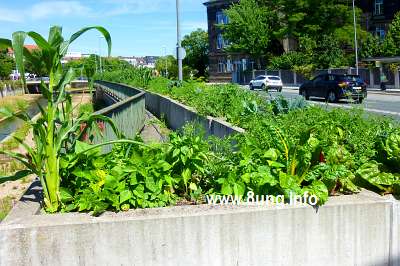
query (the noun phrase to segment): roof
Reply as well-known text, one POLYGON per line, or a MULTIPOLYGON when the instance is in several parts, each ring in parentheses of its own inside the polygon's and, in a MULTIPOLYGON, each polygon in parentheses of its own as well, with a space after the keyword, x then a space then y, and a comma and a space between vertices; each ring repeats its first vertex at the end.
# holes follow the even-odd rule
MULTIPOLYGON (((23 46, 31 52, 34 50, 36 50, 40 48, 36 45, 31 45, 27 44, 29 45, 25 45, 23 46)), ((13 53, 13 49, 12 48, 8 48, 8 53, 13 53)))

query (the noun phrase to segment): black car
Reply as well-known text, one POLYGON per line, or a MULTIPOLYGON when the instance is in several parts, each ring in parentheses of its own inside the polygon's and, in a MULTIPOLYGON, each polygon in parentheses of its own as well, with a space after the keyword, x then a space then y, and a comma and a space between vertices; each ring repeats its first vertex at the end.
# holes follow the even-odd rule
POLYGON ((325 98, 329 102, 337 102, 341 99, 352 99, 360 103, 367 97, 367 85, 360 76, 356 75, 330 74, 322 74, 317 76, 311 80, 306 82, 300 86, 299 90, 299 94, 308 100, 311 97, 316 97, 325 98))

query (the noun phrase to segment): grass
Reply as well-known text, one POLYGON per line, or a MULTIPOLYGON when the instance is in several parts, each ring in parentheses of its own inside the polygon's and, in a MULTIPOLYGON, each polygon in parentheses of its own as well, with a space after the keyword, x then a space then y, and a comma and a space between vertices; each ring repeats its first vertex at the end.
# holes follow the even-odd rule
POLYGON ((0 221, 1 221, 5 218, 12 208, 13 204, 13 201, 11 197, 8 196, 0 200, 0 221))
MULTIPOLYGON (((28 134, 31 128, 31 127, 29 123, 25 123, 13 133, 13 136, 19 139, 24 140, 28 134)), ((2 143, 0 149, 8 150, 9 151, 18 148, 20 144, 13 138, 11 138, 6 141, 2 143)))
MULTIPOLYGON (((19 96, 11 96, 0 99, 0 106, 1 108, 5 108, 13 112, 26 111, 29 106, 37 101, 40 96, 34 95, 23 95, 19 96)), ((4 118, 4 115, 0 114, 0 120, 4 118)))

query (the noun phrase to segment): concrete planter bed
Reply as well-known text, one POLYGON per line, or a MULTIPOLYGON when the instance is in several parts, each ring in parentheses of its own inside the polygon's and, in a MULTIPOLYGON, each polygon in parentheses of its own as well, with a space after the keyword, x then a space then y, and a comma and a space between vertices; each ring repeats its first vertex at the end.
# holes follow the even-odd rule
POLYGON ((288 206, 221 206, 205 205, 136 210, 120 213, 106 213, 98 217, 80 213, 60 214, 52 215, 40 214, 40 205, 38 201, 38 189, 34 184, 5 220, 0 226, 0 265, 400 265, 399 203, 390 197, 381 197, 369 192, 348 196, 332 197, 327 204, 316 210, 308 205, 288 206))
MULTIPOLYGON (((34 182, 6 219, 0 225, 0 265, 179 265, 352 265, 400 265, 400 203, 391 196, 382 197, 366 190, 359 194, 331 197, 326 205, 316 208, 306 204, 265 206, 250 204, 234 205, 197 205, 147 209, 138 209, 118 213, 106 212, 97 218, 85 213, 73 213, 48 215, 41 212, 41 194, 39 182, 34 182)), ((199 115, 191 108, 163 96, 146 92, 146 109, 159 118, 163 117, 171 129, 178 129, 189 121, 197 121, 203 124, 207 134, 222 137, 232 134, 245 132, 242 128, 233 127, 229 123, 210 117, 205 118, 199 115)))
POLYGON ((236 127, 225 121, 209 116, 205 117, 201 116, 192 108, 170 98, 154 93, 146 91, 146 109, 150 111, 154 115, 160 119, 164 118, 169 128, 175 130, 180 128, 188 122, 198 122, 203 125, 206 135, 213 135, 222 138, 229 135, 239 133, 243 133, 244 129, 236 127))

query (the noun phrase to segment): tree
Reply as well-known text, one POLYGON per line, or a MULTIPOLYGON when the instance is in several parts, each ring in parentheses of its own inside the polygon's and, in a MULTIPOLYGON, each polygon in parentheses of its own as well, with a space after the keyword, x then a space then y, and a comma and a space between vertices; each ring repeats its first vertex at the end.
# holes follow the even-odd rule
MULTIPOLYGON (((161 75, 170 79, 177 79, 178 77, 178 67, 177 60, 171 55, 169 55, 165 57, 161 57, 156 61, 155 66, 156 69, 161 75)), ((186 65, 183 68, 183 75, 184 79, 188 79, 193 77, 196 73, 197 75, 197 70, 193 70, 193 69, 186 65)))
POLYGON ((388 33, 383 43, 383 51, 385 56, 393 56, 400 55, 400 12, 397 12, 390 26, 389 27, 388 33))
POLYGON ((383 55, 383 43, 382 39, 375 35, 369 33, 366 38, 364 42, 361 43, 360 54, 361 58, 378 57, 383 55))
POLYGON ((274 39, 274 30, 277 25, 277 13, 267 5, 262 4, 262 1, 254 0, 242 0, 240 3, 234 4, 229 9, 225 11, 230 23, 220 26, 223 31, 223 35, 230 43, 226 50, 237 52, 243 52, 247 53, 256 59, 260 68, 261 64, 261 58, 268 54, 272 39, 274 39))
POLYGON ((15 64, 14 59, 7 54, 7 50, 6 49, 4 50, 0 50, 0 79, 9 79, 11 73, 15 66, 15 64))
POLYGON ((198 76, 206 77, 206 71, 208 64, 208 56, 209 46, 208 33, 202 29, 198 29, 192 32, 188 35, 186 35, 182 41, 182 45, 186 50, 186 57, 183 62, 190 67, 198 71, 198 76))

